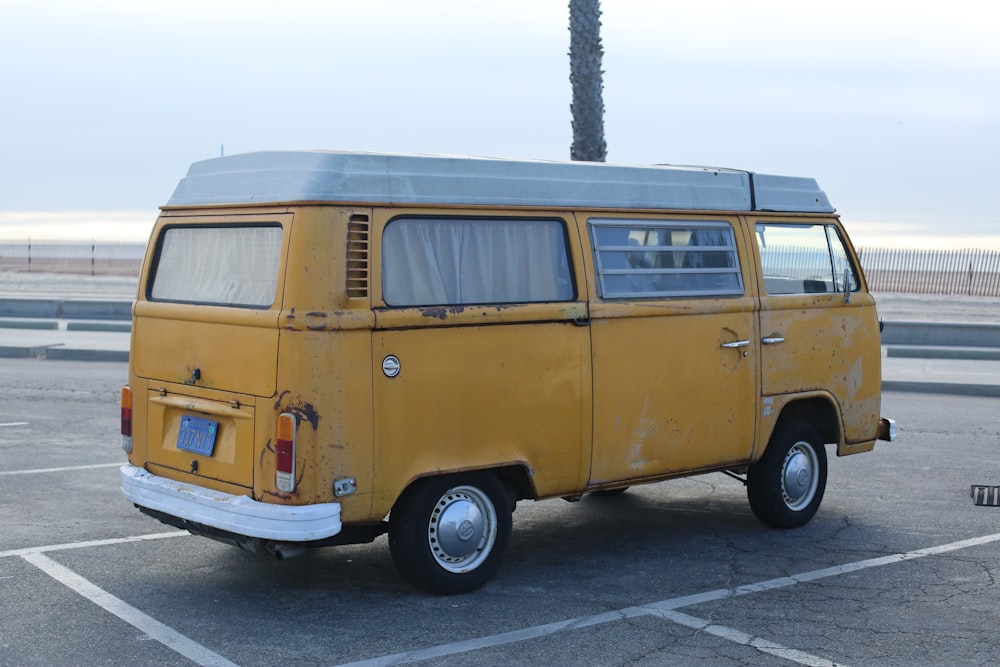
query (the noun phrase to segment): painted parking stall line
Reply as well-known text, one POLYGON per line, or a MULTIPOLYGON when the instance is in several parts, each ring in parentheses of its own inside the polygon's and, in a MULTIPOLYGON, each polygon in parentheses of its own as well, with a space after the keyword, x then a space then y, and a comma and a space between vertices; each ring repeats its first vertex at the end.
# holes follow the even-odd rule
POLYGON ((98 587, 88 580, 54 561, 42 553, 35 552, 22 555, 22 558, 72 590, 105 610, 128 623, 162 644, 199 665, 217 667, 236 667, 235 664, 148 615, 98 587))
POLYGON ((32 554, 88 548, 147 541, 180 537, 190 537, 190 533, 186 531, 170 531, 118 538, 111 538, 103 539, 24 548, 5 551, 0 551, 0 558, 9 557, 21 557, 32 554))
MULTIPOLYGON (((717 589, 585 617, 574 618, 489 636, 347 663, 338 667, 372 667, 420 662, 539 638, 642 616, 653 616, 799 664, 814 667, 831 667, 837 663, 745 632, 677 611, 680 608, 785 588, 872 568, 940 555, 968 548, 1000 542, 1000 532, 912 551, 897 553, 754 583, 730 589, 717 589)), ((103 590, 76 573, 46 556, 44 552, 50 552, 187 536, 187 531, 172 532, 53 545, 0 552, 0 557, 20 557, 97 605, 132 625, 160 643, 201 665, 235 665, 228 660, 103 590)))
POLYGON ((7 427, 14 427, 25 426, 29 425, 29 422, 9 422, 5 423, 0 423, 0 428, 7 427))
POLYGON ((912 551, 893 554, 773 579, 729 589, 718 589, 586 617, 581 617, 470 640, 441 645, 342 664, 336 667, 385 667, 447 657, 481 649, 520 642, 596 625, 619 621, 646 615, 658 617, 803 665, 825 667, 839 664, 729 627, 714 625, 709 621, 677 612, 679 608, 775 590, 864 570, 948 553, 968 548, 1000 542, 1000 533, 988 535, 912 551))
POLYGON ((710 621, 672 610, 661 610, 656 612, 656 616, 695 630, 700 631, 725 640, 753 648, 763 653, 779 657, 792 662, 810 667, 844 667, 842 663, 838 663, 758 637, 749 634, 735 629, 715 624, 710 621))

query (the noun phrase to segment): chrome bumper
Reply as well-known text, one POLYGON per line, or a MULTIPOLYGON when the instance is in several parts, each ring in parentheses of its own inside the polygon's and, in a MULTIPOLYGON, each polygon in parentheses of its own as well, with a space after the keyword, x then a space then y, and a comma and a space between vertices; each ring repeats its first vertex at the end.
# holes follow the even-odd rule
POLYGON ((341 532, 340 503, 330 503, 296 506, 262 503, 245 496, 238 496, 164 478, 130 464, 125 464, 120 469, 121 487, 124 497, 138 506, 238 535, 285 542, 307 542, 327 538, 341 532))

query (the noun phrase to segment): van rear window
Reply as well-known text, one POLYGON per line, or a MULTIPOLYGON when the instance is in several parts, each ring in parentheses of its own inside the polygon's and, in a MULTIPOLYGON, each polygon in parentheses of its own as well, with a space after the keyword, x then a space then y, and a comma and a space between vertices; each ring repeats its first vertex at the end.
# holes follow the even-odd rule
POLYGON ((160 238, 149 291, 150 300, 197 304, 263 308, 271 306, 275 299, 283 229, 276 225, 175 226, 165 228, 160 238))
POLYGON ((383 299, 390 306, 419 306, 524 303, 570 301, 576 296, 569 264, 566 239, 562 221, 549 219, 431 218, 397 218, 386 226, 382 240, 383 299))

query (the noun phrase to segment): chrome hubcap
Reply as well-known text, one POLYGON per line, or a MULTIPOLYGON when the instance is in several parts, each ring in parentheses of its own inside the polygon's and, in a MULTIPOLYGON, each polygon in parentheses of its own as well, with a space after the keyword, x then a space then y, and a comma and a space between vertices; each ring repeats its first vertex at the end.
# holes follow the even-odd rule
POLYGON ((448 491, 437 502, 430 518, 427 535, 432 554, 442 568, 455 573, 471 571, 480 565, 488 557, 497 536, 497 516, 489 497, 480 490, 471 486, 459 486, 448 491))
POLYGON ((782 494, 785 503, 791 510, 799 510, 808 505, 815 494, 818 482, 818 462, 816 453, 808 443, 800 442, 791 448, 785 459, 781 478, 782 494))

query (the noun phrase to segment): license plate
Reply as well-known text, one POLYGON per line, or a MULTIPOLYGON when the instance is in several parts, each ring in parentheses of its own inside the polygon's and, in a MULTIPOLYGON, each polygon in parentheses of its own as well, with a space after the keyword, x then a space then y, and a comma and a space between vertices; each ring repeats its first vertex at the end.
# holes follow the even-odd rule
POLYGON ((177 442, 178 449, 206 456, 211 456, 213 452, 218 428, 218 422, 187 415, 183 415, 181 419, 177 442))

